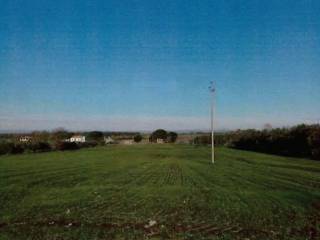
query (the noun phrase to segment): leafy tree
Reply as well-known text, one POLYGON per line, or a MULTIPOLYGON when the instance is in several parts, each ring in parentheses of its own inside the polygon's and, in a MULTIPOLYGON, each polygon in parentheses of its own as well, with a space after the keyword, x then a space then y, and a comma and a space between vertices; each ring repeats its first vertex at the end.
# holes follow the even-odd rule
POLYGON ((233 132, 227 134, 228 143, 226 144, 230 147, 241 149, 274 154, 297 157, 308 157, 320 160, 320 125, 308 125, 303 124, 288 128, 282 128, 260 131, 251 129, 247 130, 240 130, 233 132))
POLYGON ((193 144, 200 145, 206 145, 211 144, 211 136, 209 135, 201 135, 203 136, 198 136, 193 139, 193 144))
POLYGON ((99 142, 103 141, 104 135, 102 132, 98 131, 91 131, 93 132, 89 132, 87 136, 88 138, 88 140, 99 142))
POLYGON ((69 138, 74 134, 70 132, 69 132, 63 128, 58 128, 54 130, 53 130, 51 134, 51 136, 52 140, 56 142, 60 141, 64 141, 64 140, 69 138))
POLYGON ((139 134, 138 134, 136 135, 135 135, 133 139, 134 139, 134 141, 138 143, 139 142, 141 142, 142 138, 143 137, 139 134))
POLYGON ((167 132, 165 130, 161 129, 158 129, 156 130, 150 135, 149 140, 151 142, 155 142, 158 140, 156 139, 161 139, 165 141, 167 140, 167 132))
POLYGON ((10 152, 8 153, 15 154, 20 154, 24 152, 24 149, 22 144, 14 144, 10 150, 10 152))
POLYGON ((177 140, 178 134, 175 132, 169 132, 167 135, 167 141, 171 143, 173 143, 177 140))
POLYGON ((311 154, 312 158, 319 160, 320 160, 320 127, 313 129, 308 139, 309 144, 311 149, 311 154))
POLYGON ((0 155, 2 154, 6 154, 10 153, 12 148, 14 148, 14 143, 1 141, 0 144, 0 155))
POLYGON ((34 131, 31 133, 32 137, 32 141, 39 142, 47 142, 49 141, 50 133, 46 131, 34 131))

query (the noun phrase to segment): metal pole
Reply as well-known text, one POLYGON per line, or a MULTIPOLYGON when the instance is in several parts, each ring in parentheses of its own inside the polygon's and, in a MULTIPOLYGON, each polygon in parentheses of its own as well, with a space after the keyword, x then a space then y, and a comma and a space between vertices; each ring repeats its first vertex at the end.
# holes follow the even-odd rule
POLYGON ((213 165, 215 160, 214 147, 214 89, 212 86, 211 93, 211 141, 212 155, 211 153, 212 157, 212 163, 213 165))
POLYGON ((212 164, 214 164, 215 160, 214 147, 214 95, 215 89, 213 81, 211 81, 210 84, 209 89, 211 93, 211 149, 212 153, 211 156, 212 160, 212 164))

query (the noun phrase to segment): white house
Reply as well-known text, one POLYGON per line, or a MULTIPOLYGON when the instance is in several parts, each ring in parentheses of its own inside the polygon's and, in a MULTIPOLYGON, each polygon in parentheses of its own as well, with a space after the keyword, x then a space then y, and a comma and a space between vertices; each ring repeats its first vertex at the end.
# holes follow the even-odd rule
POLYGON ((20 142, 30 142, 32 138, 33 137, 27 136, 21 136, 19 139, 20 142))
POLYGON ((86 137, 82 135, 76 135, 72 136, 69 140, 71 142, 86 142, 86 137))
POLYGON ((161 138, 157 138, 156 142, 159 144, 161 144, 165 143, 164 139, 161 138))
POLYGON ((132 145, 134 142, 134 140, 132 139, 122 139, 121 141, 120 139, 120 144, 128 145, 132 145))
POLYGON ((109 135, 108 137, 104 137, 105 144, 110 144, 114 143, 114 141, 109 135))

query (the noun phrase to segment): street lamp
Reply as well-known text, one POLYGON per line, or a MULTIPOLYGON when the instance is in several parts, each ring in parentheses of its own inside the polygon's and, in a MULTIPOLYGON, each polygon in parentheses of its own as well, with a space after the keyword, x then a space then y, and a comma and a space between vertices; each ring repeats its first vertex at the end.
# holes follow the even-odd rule
POLYGON ((212 164, 214 164, 215 160, 214 147, 214 99, 215 87, 213 81, 211 81, 210 84, 209 88, 211 95, 211 145, 212 151, 211 156, 212 160, 212 164))

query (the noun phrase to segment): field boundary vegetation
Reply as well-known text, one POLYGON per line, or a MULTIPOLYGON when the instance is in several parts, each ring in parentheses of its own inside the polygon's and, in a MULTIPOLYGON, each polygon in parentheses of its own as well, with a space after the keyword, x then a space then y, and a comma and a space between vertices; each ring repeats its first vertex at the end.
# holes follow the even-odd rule
MULTIPOLYGON (((280 128, 259 130, 253 129, 239 130, 216 134, 215 139, 215 145, 244 150, 266 153, 270 154, 311 159, 320 160, 320 124, 315 124, 311 125, 302 124, 287 128, 280 128)), ((38 152, 75 150, 83 148, 99 146, 107 144, 104 140, 106 136, 111 136, 116 140, 130 139, 130 141, 137 143, 176 143, 179 134, 172 132, 167 132, 162 129, 158 129, 149 134, 141 134, 137 132, 122 132, 108 133, 96 131, 81 133, 86 136, 87 142, 69 142, 64 140, 69 138, 76 133, 69 132, 63 129, 59 129, 52 132, 43 131, 31 133, 32 140, 26 143, 22 143, 17 140, 18 134, 2 134, 0 140, 0 155, 7 154, 20 154, 26 152, 36 153, 38 152)), ((194 137, 189 136, 189 143, 197 145, 207 145, 211 144, 211 136, 207 133, 200 133, 194 137)), ((117 141, 112 142, 117 144, 117 141)))
POLYGON ((141 143, 144 139, 144 143, 173 143, 177 140, 178 134, 174 132, 168 132, 163 129, 158 129, 149 134, 141 134, 138 132, 103 132, 99 131, 81 132, 71 132, 61 128, 51 131, 53 132, 43 131, 37 131, 27 134, 0 134, 0 155, 11 154, 34 153, 56 151, 77 150, 83 148, 102 146, 108 144, 116 144, 120 143, 124 144, 141 143), (71 141, 72 138, 81 139, 76 141, 71 141))
MULTIPOLYGON (((311 125, 302 124, 287 128, 281 128, 258 130, 254 129, 240 130, 215 135, 215 145, 223 145, 232 148, 265 153, 285 156, 316 159, 314 160, 320 160, 320 124, 311 125)), ((194 144, 211 144, 211 137, 208 135, 196 137, 193 141, 194 144)))

